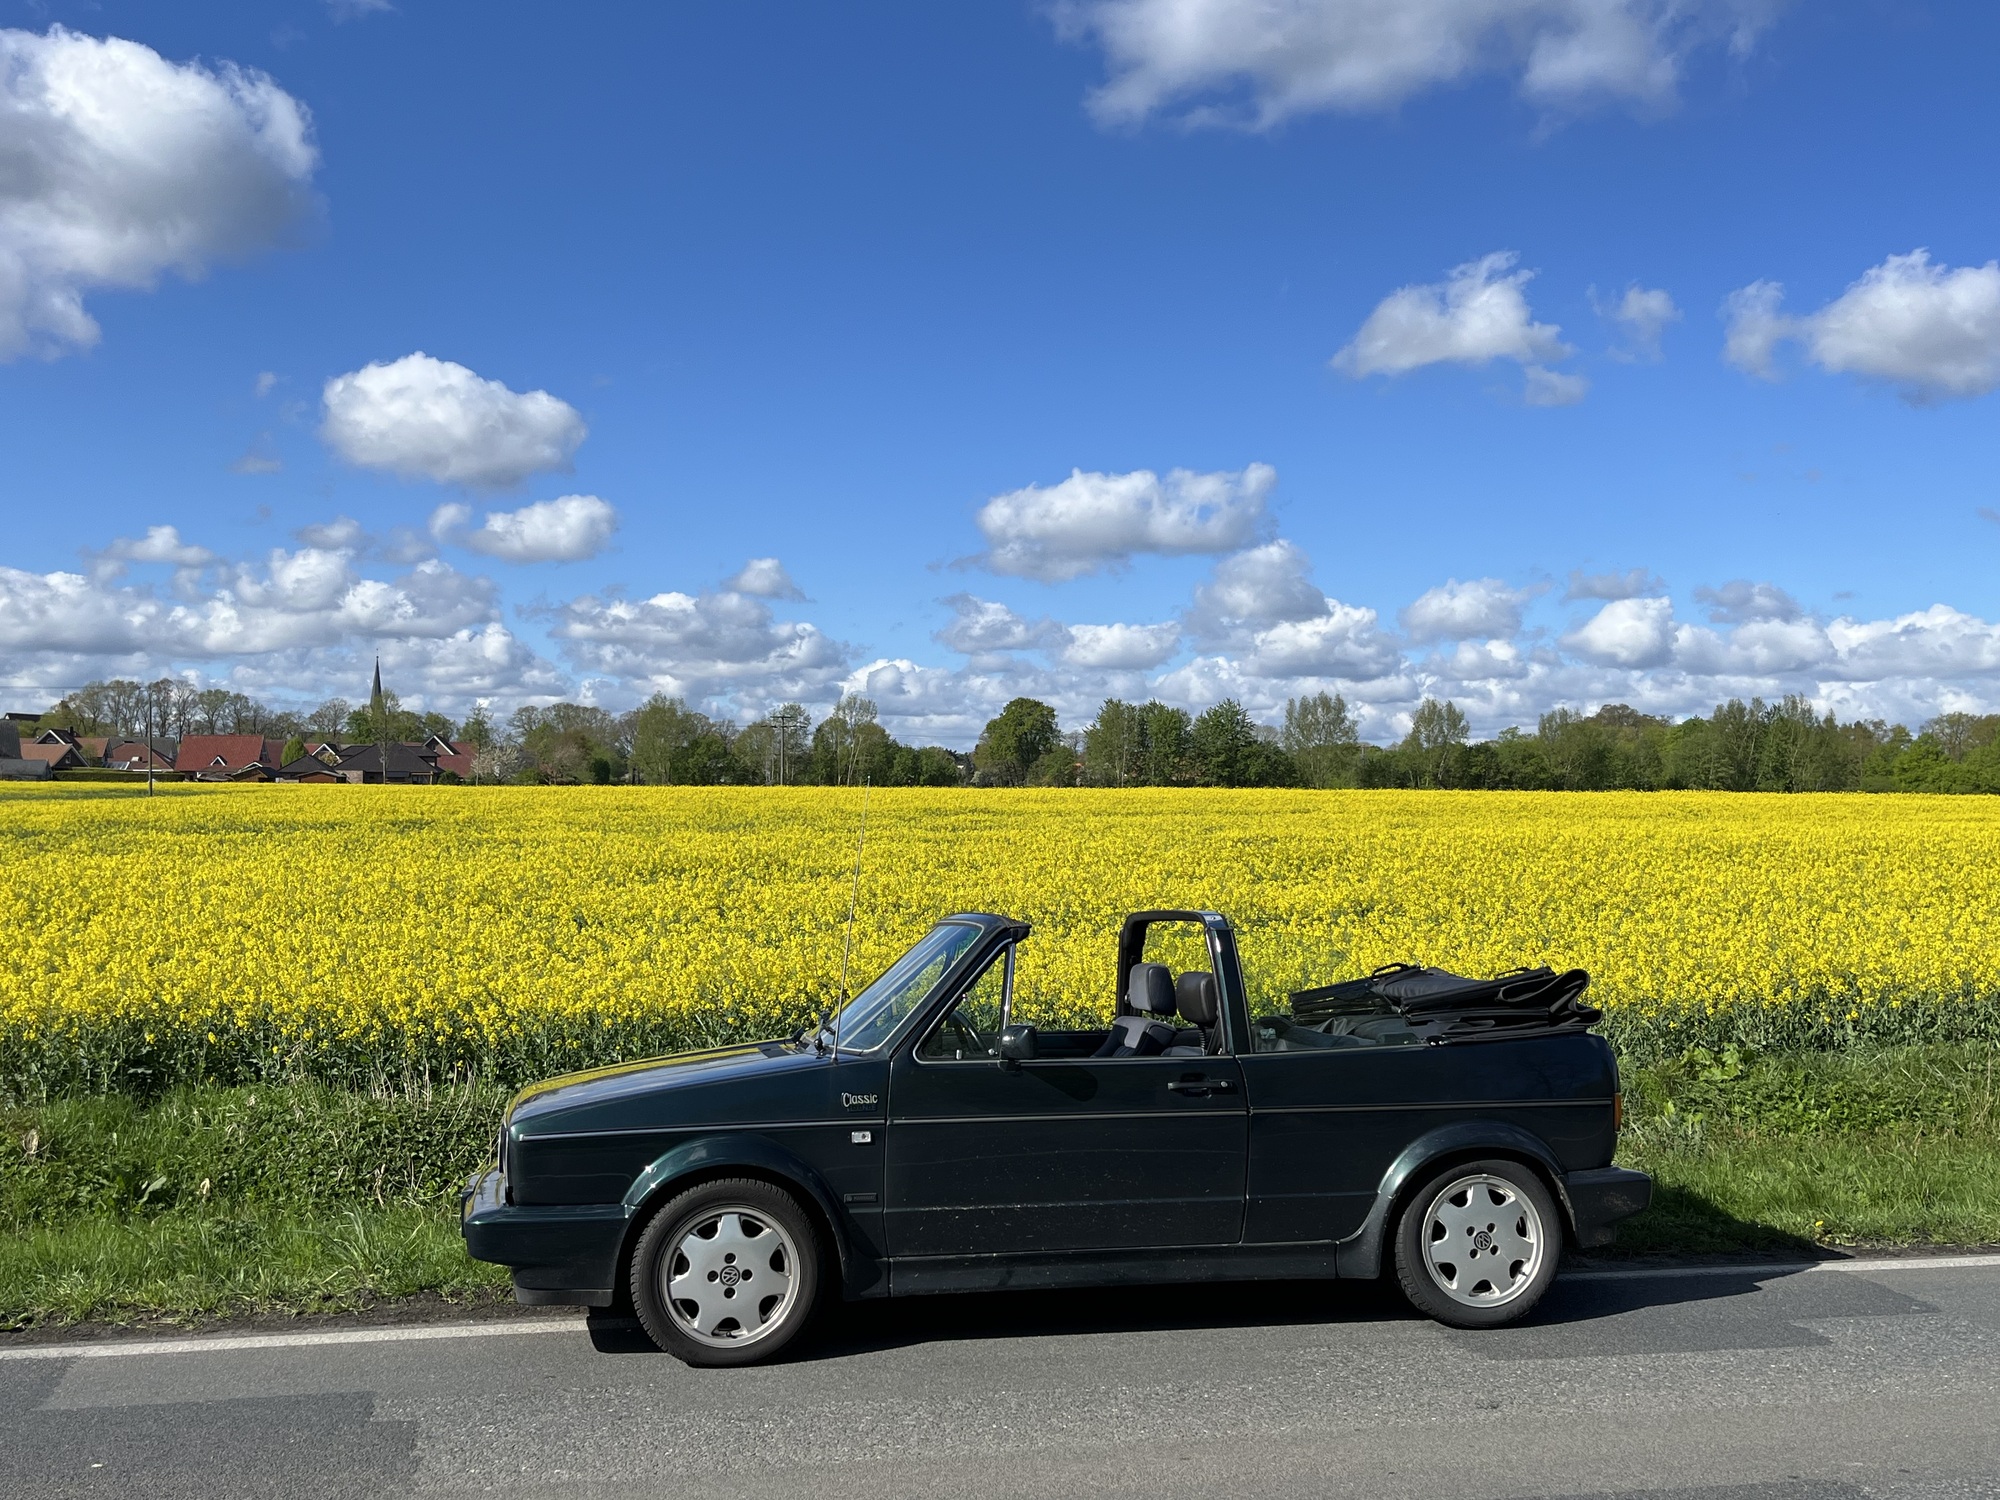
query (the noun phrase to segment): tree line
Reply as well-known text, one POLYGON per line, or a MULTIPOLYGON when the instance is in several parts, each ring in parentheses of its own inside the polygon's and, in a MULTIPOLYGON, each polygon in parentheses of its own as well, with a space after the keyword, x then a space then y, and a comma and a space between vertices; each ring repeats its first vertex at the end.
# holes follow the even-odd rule
POLYGON ((1230 699, 1197 716, 1165 703, 1106 700, 1089 726, 1065 734, 1052 707, 1033 699, 1016 699, 988 724, 973 755, 976 783, 998 785, 1351 787, 1516 790, 1643 790, 2000 792, 2000 716, 1947 713, 1925 722, 1917 732, 1879 719, 1842 723, 1796 694, 1773 703, 1732 699, 1706 714, 1677 721, 1610 703, 1587 715, 1563 707, 1541 715, 1533 732, 1511 727, 1490 740, 1473 741, 1465 714, 1450 701, 1424 699, 1402 741, 1388 746, 1363 742, 1344 698, 1322 693, 1287 700, 1282 726, 1260 725, 1230 699))
POLYGON ((796 701, 742 726, 658 693, 627 713, 567 702, 522 706, 497 725, 480 708, 464 721, 405 709, 387 692, 380 715, 333 697, 304 713, 272 708, 241 693, 163 678, 148 684, 120 679, 92 683, 63 699, 38 725, 141 739, 208 733, 253 733, 286 740, 289 760, 314 736, 350 743, 443 738, 473 747, 475 779, 488 782, 711 785, 1356 787, 1470 789, 2000 792, 2000 715, 1945 713, 1912 730, 1880 719, 1841 722, 1796 694, 1773 703, 1732 699, 1705 715, 1675 720, 1610 703, 1587 715, 1563 707, 1542 715, 1533 732, 1511 727, 1490 740, 1472 740, 1465 714, 1449 701, 1423 700, 1404 739, 1390 746, 1364 742, 1345 698, 1324 693, 1288 699, 1281 726, 1260 725, 1233 699, 1195 715, 1174 705, 1106 700, 1083 728, 1064 729, 1051 704, 1017 697, 985 725, 973 752, 903 744, 886 732, 871 699, 845 694, 822 720, 796 701))

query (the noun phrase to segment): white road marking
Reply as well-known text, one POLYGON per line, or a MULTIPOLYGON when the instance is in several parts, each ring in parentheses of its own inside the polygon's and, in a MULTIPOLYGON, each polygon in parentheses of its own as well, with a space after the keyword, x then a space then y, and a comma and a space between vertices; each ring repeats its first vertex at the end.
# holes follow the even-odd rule
POLYGON ((1643 1268, 1635 1267, 1562 1273, 1560 1281, 1607 1281, 1725 1276, 1761 1277, 1835 1271, 1859 1274, 1894 1272, 2000 1268, 2000 1255, 1949 1256, 1894 1258, 1863 1258, 1802 1262, 1643 1268))
MULTIPOLYGON (((0 1349, 0 1360, 83 1359, 178 1355, 202 1353, 586 1332, 584 1318, 574 1316, 511 1319, 486 1322, 347 1329, 322 1329, 283 1334, 218 1335, 159 1340, 111 1339, 98 1342, 39 1345, 0 1349)), ((1558 1279, 1567 1282, 1612 1281, 1727 1276, 1759 1278, 1826 1272, 1865 1274, 2000 1268, 2000 1255, 1953 1256, 1836 1260, 1807 1262, 1608 1269, 1565 1273, 1558 1279)))
POLYGON ((561 1333, 584 1333, 586 1325, 582 1317, 542 1317, 467 1323, 345 1329, 322 1329, 283 1334, 199 1336, 164 1340, 124 1340, 0 1348, 0 1361, 61 1358, 108 1358, 309 1347, 561 1333))

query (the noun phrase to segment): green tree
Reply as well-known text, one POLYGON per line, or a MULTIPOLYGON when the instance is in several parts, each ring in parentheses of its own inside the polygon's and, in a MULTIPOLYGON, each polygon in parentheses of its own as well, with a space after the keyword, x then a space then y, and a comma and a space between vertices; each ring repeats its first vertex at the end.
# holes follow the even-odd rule
POLYGON ((496 735, 484 705, 480 704, 475 707, 460 729, 457 738, 460 742, 470 745, 475 752, 486 750, 494 744, 496 735))
POLYGON ((1059 746, 1060 736, 1056 711, 1050 706, 1032 698, 1018 697, 1009 702, 998 715, 987 723, 973 754, 981 784, 1015 786, 1026 784, 1030 771, 1059 746))
POLYGON ((785 703, 765 717, 747 726, 737 738, 735 747, 738 755, 753 772, 757 780, 770 785, 788 785, 803 781, 810 769, 810 750, 813 725, 809 711, 800 703, 785 703))
POLYGON ((1257 725, 1235 699, 1225 699, 1196 718, 1190 728, 1189 749, 1197 782, 1213 786, 1248 786, 1259 767, 1257 725))
POLYGON ((1142 778, 1145 742, 1143 713, 1137 706, 1117 699, 1106 699, 1094 722, 1085 732, 1083 750, 1084 777, 1091 785, 1123 787, 1142 778))
POLYGON ((1356 724, 1343 696, 1321 693, 1287 700, 1280 744, 1293 761, 1304 784, 1315 787, 1353 786, 1360 746, 1356 724))
POLYGON ((858 785, 865 781, 880 782, 886 772, 894 742, 877 721, 877 708, 872 700, 847 693, 837 702, 831 714, 813 731, 811 759, 813 781, 829 785, 858 785))
POLYGON ((1456 771, 1460 751, 1467 741, 1469 726, 1464 714, 1451 702, 1426 697, 1413 713, 1411 728, 1400 748, 1409 759, 1416 786, 1432 788, 1456 786, 1458 782, 1456 771))
POLYGON ((1154 786, 1190 784, 1194 778, 1191 760, 1191 717, 1186 710, 1151 700, 1139 709, 1142 733, 1141 783, 1154 786))
POLYGON ((691 781, 689 760, 692 747, 714 729, 707 717, 690 709, 684 700, 655 693, 632 716, 630 727, 631 763, 639 779, 648 784, 669 785, 691 781))

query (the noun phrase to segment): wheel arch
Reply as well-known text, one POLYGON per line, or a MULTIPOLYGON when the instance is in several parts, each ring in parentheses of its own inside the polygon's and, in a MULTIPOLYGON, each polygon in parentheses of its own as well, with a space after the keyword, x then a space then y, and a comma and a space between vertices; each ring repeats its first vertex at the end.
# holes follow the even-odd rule
POLYGON ((1411 1197, 1431 1174, 1453 1165, 1474 1160, 1499 1158, 1517 1161, 1534 1173, 1558 1204, 1566 1232, 1575 1236, 1575 1218, 1560 1164, 1548 1146, 1531 1132, 1505 1121, 1466 1121, 1437 1128, 1415 1139, 1393 1162, 1381 1180, 1375 1202, 1361 1228, 1336 1246, 1337 1274, 1343 1278, 1372 1279, 1382 1275, 1385 1263, 1385 1246, 1411 1197))
POLYGON ((626 1221, 614 1267, 616 1295, 621 1299, 629 1295, 630 1262, 635 1246, 653 1216, 676 1195, 706 1182, 731 1178, 747 1178, 763 1181, 788 1193, 798 1201, 822 1239, 822 1253, 838 1273, 843 1295, 853 1296, 857 1282, 866 1284, 879 1274, 872 1257, 859 1257, 846 1232, 832 1194, 818 1173, 798 1156, 764 1137, 745 1134, 723 1134, 687 1142, 662 1155, 642 1170, 625 1195, 626 1221))

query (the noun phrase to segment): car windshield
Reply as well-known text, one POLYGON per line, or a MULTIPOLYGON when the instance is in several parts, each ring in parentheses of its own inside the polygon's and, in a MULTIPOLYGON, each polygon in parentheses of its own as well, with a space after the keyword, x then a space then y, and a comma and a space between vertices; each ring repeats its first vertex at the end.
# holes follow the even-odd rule
POLYGON ((880 1045, 933 990, 946 971, 981 938, 981 929, 968 923, 940 922, 840 1012, 838 1036, 841 1048, 866 1051, 880 1045))

